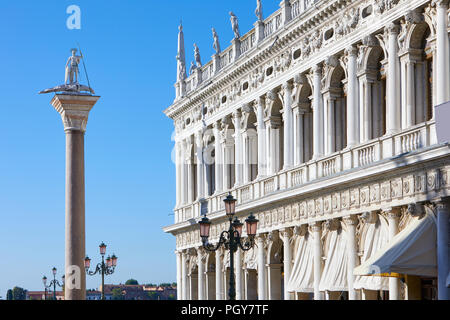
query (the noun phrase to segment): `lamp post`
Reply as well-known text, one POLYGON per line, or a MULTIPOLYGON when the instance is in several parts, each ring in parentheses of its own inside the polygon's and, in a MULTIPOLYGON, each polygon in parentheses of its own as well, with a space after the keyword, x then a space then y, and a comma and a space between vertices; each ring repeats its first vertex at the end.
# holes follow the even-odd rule
POLYGON ((42 279, 44 286, 45 289, 44 294, 44 299, 47 300, 47 290, 53 286, 53 299, 56 300, 56 286, 58 286, 62 288, 64 287, 65 280, 65 276, 63 274, 62 279, 62 284, 57 280, 56 279, 57 268, 56 270, 55 266, 52 270, 53 275, 54 279, 50 282, 48 286, 47 285, 47 278, 44 274, 44 276, 42 279))
POLYGON ((101 274, 102 280, 102 300, 105 300, 104 289, 104 279, 105 275, 110 275, 114 273, 115 268, 117 265, 117 258, 114 254, 106 258, 106 264, 104 258, 106 251, 106 245, 102 242, 99 246, 101 257, 102 255, 102 262, 97 264, 95 271, 89 271, 91 259, 88 257, 85 258, 85 264, 84 262, 86 273, 91 276, 92 276, 98 273, 101 274))
POLYGON ((252 213, 245 221, 248 239, 243 242, 242 235, 242 230, 243 224, 235 217, 234 222, 233 219, 235 212, 236 201, 230 193, 224 200, 226 213, 229 220, 229 227, 228 231, 223 231, 220 236, 218 244, 215 246, 207 242, 208 241, 211 223, 205 215, 199 223, 200 227, 200 235, 202 239, 203 247, 208 251, 217 251, 222 244, 230 253, 230 271, 229 294, 229 300, 235 300, 236 298, 235 280, 234 269, 234 253, 240 248, 245 251, 250 250, 254 245, 254 239, 256 234, 258 221, 252 213))

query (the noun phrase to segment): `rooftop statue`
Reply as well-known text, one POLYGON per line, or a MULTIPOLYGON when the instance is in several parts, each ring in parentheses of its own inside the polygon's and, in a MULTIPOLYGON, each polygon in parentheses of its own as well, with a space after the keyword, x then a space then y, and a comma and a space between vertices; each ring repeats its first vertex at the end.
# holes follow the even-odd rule
POLYGON ((212 28, 213 39, 214 39, 213 47, 216 52, 216 54, 219 54, 221 51, 219 40, 219 38, 215 29, 216 28, 212 28))
POLYGON ((95 94, 94 90, 89 86, 82 85, 78 83, 79 68, 78 67, 80 62, 83 58, 83 55, 77 56, 76 54, 78 50, 76 49, 71 49, 72 55, 68 59, 65 68, 65 83, 62 85, 40 91, 39 94, 49 93, 54 92, 62 92, 70 94, 89 94, 81 92, 88 92, 92 94, 95 94))
POLYGON ((240 38, 240 34, 239 29, 238 19, 233 12, 230 12, 230 18, 232 26, 233 31, 234 33, 234 37, 235 39, 239 39, 240 38))
POLYGON ((198 67, 202 67, 201 59, 200 54, 200 52, 198 47, 194 42, 194 55, 197 68, 198 67))
POLYGON ((263 21, 263 13, 261 0, 257 0, 257 7, 255 11, 255 13, 258 19, 258 21, 263 21))

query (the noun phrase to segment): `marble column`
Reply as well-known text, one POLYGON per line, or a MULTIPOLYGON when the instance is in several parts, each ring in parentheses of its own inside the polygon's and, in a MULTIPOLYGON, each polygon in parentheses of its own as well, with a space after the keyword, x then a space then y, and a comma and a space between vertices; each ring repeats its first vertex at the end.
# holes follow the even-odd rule
POLYGON ((201 247, 197 249, 197 255, 198 275, 198 291, 197 289, 198 295, 198 300, 206 300, 205 297, 205 285, 204 280, 205 274, 203 257, 204 257, 203 249, 201 247))
MULTIPOLYGON (((400 214, 400 208, 388 208, 383 210, 387 217, 388 222, 389 226, 389 241, 391 242, 398 232, 398 226, 399 220, 401 213, 400 214)), ((389 300, 399 300, 400 295, 399 294, 399 288, 400 286, 399 279, 394 277, 389 277, 389 300)))
POLYGON ((266 142, 266 129, 264 119, 265 97, 258 97, 257 101, 255 113, 257 118, 258 152, 258 178, 262 178, 266 176, 267 172, 267 165, 266 142))
POLYGON ((401 106, 400 102, 399 87, 400 80, 399 71, 398 42, 397 41, 400 28, 397 24, 391 23, 386 29, 388 36, 388 62, 387 85, 387 103, 386 108, 387 134, 394 134, 400 131, 401 127, 401 123, 400 110, 401 106))
POLYGON ((344 218, 343 220, 347 227, 347 237, 348 269, 347 273, 348 287, 349 300, 357 300, 357 293, 353 286, 355 278, 353 274, 353 270, 357 265, 357 255, 356 232, 356 228, 358 224, 358 220, 356 216, 352 215, 344 218))
POLYGON ((258 281, 258 300, 267 300, 266 290, 266 274, 265 251, 265 235, 261 234, 260 234, 256 237, 257 249, 258 281))
POLYGON ((313 67, 313 124, 313 159, 317 159, 321 157, 324 153, 323 116, 323 103, 322 98, 321 87, 322 69, 320 65, 317 65, 313 67))
POLYGON ((181 288, 178 289, 182 291, 181 292, 182 300, 187 300, 188 295, 187 278, 187 252, 185 251, 184 250, 181 254, 181 288))
POLYGON ((187 144, 186 140, 182 140, 181 145, 181 154, 180 159, 181 163, 180 168, 181 173, 180 176, 181 183, 180 188, 180 194, 181 204, 184 205, 187 203, 187 198, 188 200, 187 193, 187 174, 188 170, 186 161, 187 157, 186 155, 187 151, 187 144))
POLYGON ((224 300, 223 291, 223 282, 222 265, 221 260, 222 262, 220 251, 219 249, 215 254, 215 262, 216 292, 216 300, 224 300))
POLYGON ((242 260, 241 255, 242 253, 240 248, 239 247, 237 251, 235 254, 235 280, 236 296, 236 300, 242 300, 244 295, 243 296, 242 285, 242 260))
POLYGON ((235 130, 234 129, 235 149, 235 187, 240 186, 243 181, 242 177, 243 177, 242 171, 243 167, 242 154, 243 154, 242 141, 241 118, 241 111, 238 110, 233 113, 233 117, 232 117, 235 130))
POLYGON ((447 102, 450 98, 450 89, 449 50, 448 25, 448 10, 449 0, 434 0, 436 7, 436 62, 437 84, 437 105, 447 102))
POLYGON ((205 170, 204 171, 203 150, 203 133, 200 131, 195 134, 196 150, 197 170, 196 174, 197 174, 196 184, 197 182, 197 200, 202 199, 204 198, 206 193, 205 190, 205 180, 204 176, 205 170))
POLYGON ((348 76, 347 109, 347 147, 351 147, 359 144, 359 119, 358 96, 358 90, 357 67, 357 54, 358 50, 355 46, 351 46, 346 49, 346 53, 348 58, 347 67, 348 76))
POLYGON ((51 101, 51 104, 61 116, 66 134, 66 201, 65 205, 66 209, 65 226, 65 277, 66 281, 65 294, 65 300, 85 300, 86 296, 86 275, 84 267, 85 249, 85 183, 84 160, 84 136, 86 129, 89 113, 100 97, 88 95, 74 95, 56 94, 51 101))
MULTIPOLYGON (((181 155, 182 157, 181 150, 181 143, 180 141, 176 141, 175 146, 175 158, 176 178, 176 207, 180 206, 181 202, 181 168, 182 162, 181 155)), ((175 223, 179 222, 179 218, 177 216, 175 223)))
POLYGON ((415 63, 411 60, 406 63, 406 68, 407 72, 406 76, 407 80, 406 85, 406 94, 407 92, 406 99, 406 129, 414 125, 415 125, 415 104, 416 106, 415 97, 416 92, 415 85, 415 63))
POLYGON ((449 226, 450 208, 450 198, 449 197, 443 198, 436 202, 437 228, 437 255, 438 277, 438 300, 450 300, 450 288, 448 288, 446 284, 446 280, 449 274, 450 269, 449 258, 450 260, 449 245, 449 234, 450 230, 449 226))
POLYGON ((319 286, 321 277, 322 267, 322 257, 321 234, 321 230, 322 226, 321 222, 314 222, 309 224, 310 229, 313 239, 313 255, 314 285, 314 300, 323 300, 322 294, 320 291, 319 286))
POLYGON ((177 285, 178 286, 177 291, 177 300, 182 300, 182 292, 181 288, 182 278, 182 252, 178 251, 176 251, 176 259, 177 285))
POLYGON ((281 231, 281 233, 283 242, 284 266, 284 300, 291 300, 291 295, 288 291, 288 282, 290 278, 291 274, 292 264, 292 256, 291 241, 292 233, 291 229, 287 228, 281 231))
POLYGON ((213 131, 215 140, 215 191, 218 194, 222 192, 223 188, 223 150, 221 145, 220 122, 215 122, 213 127, 213 131))
POLYGON ((287 170, 293 167, 294 159, 294 143, 293 132, 294 134, 293 125, 293 121, 292 98, 292 85, 289 81, 283 84, 282 89, 284 93, 283 96, 283 109, 284 131, 284 149, 283 147, 284 155, 284 160, 283 169, 287 170))

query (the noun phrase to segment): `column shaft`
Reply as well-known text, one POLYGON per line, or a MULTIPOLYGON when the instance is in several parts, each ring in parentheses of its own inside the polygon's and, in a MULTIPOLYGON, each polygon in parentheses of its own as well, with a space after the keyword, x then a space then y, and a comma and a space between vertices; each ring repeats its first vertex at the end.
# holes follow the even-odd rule
POLYGON ((353 46, 347 49, 348 57, 348 78, 347 109, 347 146, 350 147, 357 145, 359 142, 359 119, 358 98, 357 87, 358 83, 356 71, 357 69, 357 49, 353 46))
POLYGON ((294 148, 293 141, 293 122, 292 99, 292 85, 289 83, 285 83, 283 86, 284 93, 283 106, 284 111, 283 115, 284 121, 284 158, 284 162, 283 169, 287 170, 292 167, 294 162, 293 155, 294 148))
POLYGON ((313 70, 313 89, 314 93, 313 104, 313 128, 314 132, 313 137, 313 159, 317 159, 321 157, 324 152, 323 144, 324 139, 323 130, 323 106, 321 90, 321 82, 322 72, 320 66, 315 66, 313 70))
POLYGON ((450 289, 446 285, 446 280, 449 274, 450 269, 449 258, 450 260, 449 245, 449 234, 450 230, 449 225, 449 203, 448 198, 447 200, 443 200, 437 203, 437 254, 438 276, 438 300, 450 300, 450 289))
POLYGON ((266 272, 264 244, 264 237, 260 236, 258 237, 257 238, 257 252, 258 274, 258 300, 267 300, 266 291, 266 272))
POLYGON ((322 259, 321 236, 321 223, 314 223, 309 226, 312 232, 313 240, 313 248, 314 260, 313 264, 314 274, 314 300, 323 300, 323 298, 319 288, 321 276, 322 268, 322 259))
POLYGON ((84 163, 84 132, 76 130, 66 130, 66 208, 65 235, 66 239, 65 246, 65 265, 66 271, 65 276, 66 280, 73 279, 73 283, 66 285, 65 296, 65 300, 85 300, 86 296, 86 275, 84 267, 85 249, 85 186, 84 163))
POLYGON ((222 294, 223 290, 222 279, 223 281, 221 258, 218 250, 215 255, 215 267, 216 287, 216 300, 223 300, 224 298, 222 294))
POLYGON ((450 98, 449 97, 450 86, 449 55, 448 21, 448 0, 443 0, 439 1, 436 1, 436 60, 437 86, 437 105, 447 102, 450 98))
POLYGON ((197 256, 198 262, 197 260, 198 268, 198 300, 205 300, 205 290, 204 279, 205 275, 204 268, 204 264, 202 259, 202 255, 200 251, 197 252, 197 256))
POLYGON ((388 95, 387 96, 386 116, 387 120, 387 134, 393 134, 398 132, 401 127, 400 109, 399 80, 399 69, 398 46, 397 40, 399 31, 399 26, 392 23, 388 28, 388 39, 389 43, 388 48, 388 63, 387 86, 388 95))
POLYGON ((217 122, 214 126, 215 149, 215 192, 218 193, 222 192, 223 188, 223 152, 222 147, 220 141, 221 139, 220 134, 219 125, 217 122))
POLYGON ((287 300, 291 300, 291 296, 289 292, 288 291, 288 282, 290 278, 291 274, 292 261, 291 250, 290 233, 287 229, 283 233, 283 237, 284 269, 284 299, 287 300))

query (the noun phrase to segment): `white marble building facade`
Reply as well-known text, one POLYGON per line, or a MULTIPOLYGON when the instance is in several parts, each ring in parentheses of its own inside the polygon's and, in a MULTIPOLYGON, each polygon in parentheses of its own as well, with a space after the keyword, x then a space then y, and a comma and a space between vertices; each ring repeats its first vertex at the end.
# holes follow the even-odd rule
POLYGON ((282 0, 280 9, 264 20, 258 19, 253 30, 232 40, 231 46, 222 51, 218 47, 211 61, 202 65, 199 53, 187 77, 183 30, 179 32, 178 64, 175 102, 164 112, 175 124, 176 200, 174 224, 163 229, 176 237, 178 299, 226 299, 229 274, 229 255, 223 251, 209 253, 203 250, 197 223, 205 213, 212 222, 210 242, 214 243, 227 225, 223 200, 229 192, 237 199, 236 213, 241 220, 251 212, 259 219, 256 247, 250 251, 235 253, 236 299, 450 299, 446 281, 449 271, 448 243, 449 235, 450 150, 448 144, 438 144, 434 106, 450 101, 449 0, 282 0), (372 260, 389 262, 374 276, 360 271, 372 260), (412 256, 409 252, 418 252, 418 244, 425 253, 412 256))

